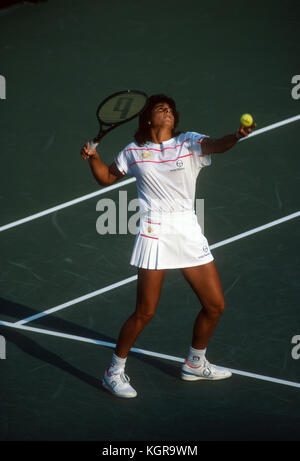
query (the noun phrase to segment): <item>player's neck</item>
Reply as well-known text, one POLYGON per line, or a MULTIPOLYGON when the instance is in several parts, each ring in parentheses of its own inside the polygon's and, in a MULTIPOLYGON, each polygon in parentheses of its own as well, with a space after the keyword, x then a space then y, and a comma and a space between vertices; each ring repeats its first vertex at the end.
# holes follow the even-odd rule
POLYGON ((161 128, 151 128, 151 134, 152 142, 155 144, 159 144, 165 141, 167 141, 173 137, 172 132, 173 131, 168 128, 163 127, 161 128))

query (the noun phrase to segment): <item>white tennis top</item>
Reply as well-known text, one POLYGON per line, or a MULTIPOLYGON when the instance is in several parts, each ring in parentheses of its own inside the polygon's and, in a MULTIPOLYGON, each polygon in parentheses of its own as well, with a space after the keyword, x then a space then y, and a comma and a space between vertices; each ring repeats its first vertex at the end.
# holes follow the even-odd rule
POLYGON ((203 155, 201 147, 202 140, 208 136, 194 132, 185 132, 167 141, 157 144, 150 142, 141 147, 137 143, 133 142, 126 146, 115 158, 115 162, 119 170, 125 175, 130 175, 136 177, 138 194, 141 213, 168 213, 194 210, 196 180, 201 168, 211 165, 211 155, 203 155))

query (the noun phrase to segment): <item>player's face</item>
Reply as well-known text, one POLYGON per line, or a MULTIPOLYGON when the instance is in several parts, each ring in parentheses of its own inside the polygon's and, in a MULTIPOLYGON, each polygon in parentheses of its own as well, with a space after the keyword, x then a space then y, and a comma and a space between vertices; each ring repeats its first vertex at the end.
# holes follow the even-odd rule
POLYGON ((157 127, 167 126, 171 128, 172 130, 174 127, 174 117, 173 112, 171 108, 167 103, 163 102, 161 103, 157 103, 152 110, 151 115, 151 122, 152 126, 157 127))

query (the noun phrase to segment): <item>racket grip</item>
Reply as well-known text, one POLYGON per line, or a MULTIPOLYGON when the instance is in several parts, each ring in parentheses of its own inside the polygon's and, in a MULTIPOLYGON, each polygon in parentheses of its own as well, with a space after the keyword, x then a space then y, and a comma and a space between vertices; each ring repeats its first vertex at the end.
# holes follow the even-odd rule
POLYGON ((96 144, 93 140, 92 142, 91 140, 89 150, 93 150, 97 148, 95 147, 97 147, 99 143, 97 141, 96 144))

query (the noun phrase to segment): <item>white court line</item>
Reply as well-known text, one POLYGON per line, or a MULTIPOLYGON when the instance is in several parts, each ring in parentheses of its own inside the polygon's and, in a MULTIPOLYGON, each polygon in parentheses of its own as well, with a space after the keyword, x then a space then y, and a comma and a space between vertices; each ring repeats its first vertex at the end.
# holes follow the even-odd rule
POLYGON ((106 193, 110 191, 124 186, 137 180, 134 178, 129 178, 131 179, 124 180, 113 185, 106 187, 94 192, 72 200, 56 206, 37 213, 33 215, 27 217, 0 227, 0 232, 4 231, 11 228, 50 214, 62 209, 79 203, 102 194, 106 193))
POLYGON ((92 292, 72 300, 34 315, 22 320, 15 322, 15 325, 21 325, 37 319, 66 308, 84 301, 104 293, 136 280, 137 279, 137 275, 131 277, 115 283, 101 289, 92 292))
POLYGON ((266 224, 240 234, 212 245, 209 247, 212 249, 217 248, 226 244, 230 243, 234 241, 248 236, 266 229, 277 225, 300 216, 300 211, 296 211, 298 212, 292 213, 292 214, 266 224))
MULTIPOLYGON (((79 341, 89 343, 95 344, 103 346, 115 348, 117 344, 108 342, 97 340, 90 338, 68 334, 50 330, 18 325, 14 323, 4 321, 0 321, 0 325, 32 332, 58 337, 79 341)), ((300 383, 294 382, 252 373, 234 369, 228 368, 232 373, 237 374, 244 376, 274 383, 281 384, 297 388, 300 388, 300 383)), ((130 351, 138 353, 149 356, 160 358, 182 363, 184 362, 184 358, 177 357, 159 353, 137 348, 131 348, 130 351)))
MULTIPOLYGON (((4 231, 17 226, 25 223, 39 218, 47 215, 62 209, 76 204, 94 197, 126 185, 135 181, 137 179, 134 177, 117 183, 111 186, 106 187, 98 191, 91 193, 70 201, 64 203, 27 217, 7 224, 0 227, 0 232, 4 231)), ((300 120, 300 115, 296 115, 296 116, 286 119, 280 122, 275 123, 261 129, 255 131, 249 135, 245 138, 241 138, 238 142, 247 140, 252 137, 257 135, 271 130, 299 120, 300 120)))
MULTIPOLYGON (((103 293, 114 289, 118 287, 136 280, 137 279, 137 275, 131 277, 90 293, 74 299, 70 301, 44 311, 19 321, 15 322, 15 325, 22 325, 24 324, 58 311, 96 296, 103 293)), ((246 232, 239 234, 235 236, 212 245, 209 245, 211 249, 217 248, 224 245, 253 234, 295 218, 300 216, 300 211, 299 211, 292 214, 274 221, 268 223, 246 232)))
POLYGON ((277 122, 266 127, 256 130, 250 134, 245 138, 242 138, 238 141, 244 141, 252 137, 271 130, 299 120, 300 120, 300 115, 296 115, 296 116, 286 119, 280 122, 277 122))

